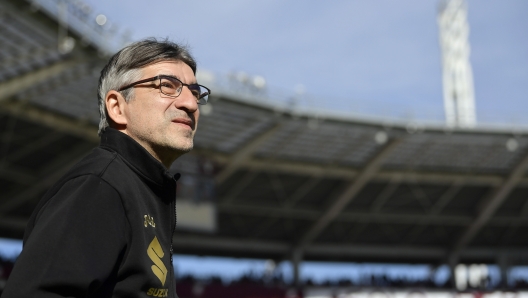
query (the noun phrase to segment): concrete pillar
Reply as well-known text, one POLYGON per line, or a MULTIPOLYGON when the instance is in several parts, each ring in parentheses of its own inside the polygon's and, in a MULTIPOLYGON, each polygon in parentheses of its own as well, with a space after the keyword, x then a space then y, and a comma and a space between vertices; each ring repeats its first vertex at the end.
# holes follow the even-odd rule
POLYGON ((303 258, 303 251, 300 249, 295 249, 292 254, 293 275, 293 281, 296 288, 298 289, 301 287, 300 274, 300 268, 299 268, 303 258))
POLYGON ((448 264, 450 271, 449 286, 453 288, 454 289, 456 289, 455 269, 458 264, 459 261, 458 254, 456 254, 452 253, 448 258, 448 264))
POLYGON ((500 278, 501 278, 499 286, 501 288, 505 288, 509 287, 508 283, 508 279, 510 267, 510 262, 511 262, 510 258, 506 252, 501 252, 498 256, 497 260, 497 264, 499 268, 500 272, 500 278))

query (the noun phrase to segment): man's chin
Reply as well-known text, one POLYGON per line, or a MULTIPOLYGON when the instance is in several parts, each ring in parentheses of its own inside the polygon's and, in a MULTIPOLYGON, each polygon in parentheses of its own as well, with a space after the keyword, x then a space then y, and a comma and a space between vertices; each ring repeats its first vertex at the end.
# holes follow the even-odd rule
POLYGON ((158 148, 154 151, 160 152, 160 156, 165 156, 172 159, 175 159, 184 154, 190 152, 193 148, 193 142, 191 141, 189 142, 180 142, 176 144, 172 143, 173 144, 167 144, 159 146, 155 146, 158 148))
POLYGON ((187 144, 178 144, 178 145, 173 147, 172 149, 178 152, 185 153, 189 152, 193 149, 194 145, 192 141, 187 144))
POLYGON ((194 146, 189 146, 191 147, 179 148, 181 149, 177 150, 183 154, 187 153, 191 151, 192 151, 193 147, 194 146))

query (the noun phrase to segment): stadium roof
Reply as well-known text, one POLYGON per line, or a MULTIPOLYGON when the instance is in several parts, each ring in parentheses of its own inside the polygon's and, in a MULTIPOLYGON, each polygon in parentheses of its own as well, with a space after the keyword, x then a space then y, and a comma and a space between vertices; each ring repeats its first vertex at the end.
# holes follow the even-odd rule
MULTIPOLYGON (((214 91, 209 108, 203 110, 193 152, 176 163, 177 170, 187 171, 185 164, 213 165, 211 171, 201 171, 200 178, 214 180, 214 198, 217 210, 217 230, 212 233, 178 230, 174 238, 176 253, 281 259, 294 257, 315 260, 345 260, 359 262, 403 262, 439 264, 451 261, 522 264, 528 257, 528 177, 528 131, 496 128, 456 129, 442 126, 368 119, 303 110, 293 105, 275 103, 265 94, 235 92, 209 78, 214 91)), ((21 238, 28 218, 40 197, 63 173, 98 143, 96 89, 97 78, 109 51, 96 35, 105 33, 80 29, 90 15, 80 15, 75 7, 67 7, 71 24, 70 35, 75 40, 65 43, 57 13, 44 8, 59 1, 24 1, 2 0, 0 6, 0 145, 2 151, 0 167, 0 237, 21 238), (86 32, 95 35, 87 39, 86 32)))

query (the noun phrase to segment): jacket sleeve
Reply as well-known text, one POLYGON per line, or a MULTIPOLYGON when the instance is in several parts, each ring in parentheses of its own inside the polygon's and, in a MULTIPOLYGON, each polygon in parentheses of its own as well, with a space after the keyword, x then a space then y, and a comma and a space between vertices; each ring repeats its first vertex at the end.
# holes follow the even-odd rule
POLYGON ((6 298, 13 297, 110 297, 116 280, 119 265, 126 251, 128 234, 128 223, 121 199, 117 191, 97 176, 87 175, 68 180, 50 199, 39 212, 33 231, 28 238, 9 278, 2 297, 6 298))

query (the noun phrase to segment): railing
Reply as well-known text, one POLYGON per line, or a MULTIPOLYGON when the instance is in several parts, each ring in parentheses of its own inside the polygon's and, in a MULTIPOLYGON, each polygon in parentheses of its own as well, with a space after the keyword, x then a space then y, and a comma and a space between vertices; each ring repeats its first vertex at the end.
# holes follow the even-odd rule
MULTIPOLYGON (((412 124, 439 127, 446 127, 442 101, 434 105, 413 106, 412 103, 388 103, 388 101, 356 100, 352 99, 321 96, 317 96, 299 91, 290 91, 275 87, 267 86, 263 78, 257 76, 253 77, 243 73, 216 74, 205 70, 199 70, 197 74, 198 81, 211 88, 213 94, 237 99, 257 105, 261 105, 280 110, 286 110, 294 114, 303 114, 322 119, 330 118, 353 119, 390 125, 392 123, 405 125, 412 124)), ((494 111, 479 114, 479 121, 476 128, 507 130, 528 130, 528 119, 519 110, 517 115, 498 114, 494 111)), ((437 100, 442 100, 441 94, 437 100)))

